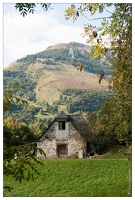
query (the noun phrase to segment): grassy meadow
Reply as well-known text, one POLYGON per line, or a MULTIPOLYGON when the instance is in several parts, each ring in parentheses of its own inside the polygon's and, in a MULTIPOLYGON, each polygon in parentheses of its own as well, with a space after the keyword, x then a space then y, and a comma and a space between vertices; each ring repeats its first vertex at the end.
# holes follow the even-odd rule
POLYGON ((4 190, 3 197, 128 197, 132 196, 131 185, 132 181, 131 178, 131 174, 132 162, 124 159, 88 159, 90 158, 84 159, 71 159, 54 159, 46 160, 42 161, 45 166, 42 166, 35 164, 36 169, 37 168, 41 175, 35 174, 35 178, 34 181, 22 181, 22 183, 17 182, 10 176, 4 176, 4 186, 7 185, 12 187, 11 191, 4 190))

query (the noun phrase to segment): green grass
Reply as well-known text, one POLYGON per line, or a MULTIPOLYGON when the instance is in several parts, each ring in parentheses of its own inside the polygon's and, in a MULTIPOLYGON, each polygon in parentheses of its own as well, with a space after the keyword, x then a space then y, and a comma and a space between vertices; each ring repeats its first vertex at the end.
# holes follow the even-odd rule
POLYGON ((39 113, 33 117, 35 117, 40 119, 44 119, 53 117, 54 116, 47 112, 45 114, 45 111, 43 115, 40 113, 39 113))
POLYGON ((61 111, 65 111, 66 113, 67 109, 67 106, 65 105, 58 105, 58 110, 61 111))
POLYGON ((22 183, 16 182, 12 177, 8 176, 4 176, 4 185, 8 185, 14 188, 10 191, 4 190, 4 196, 7 197, 84 197, 126 197, 131 196, 131 188, 129 188, 129 181, 131 177, 130 171, 132 166, 131 161, 125 160, 109 160, 103 159, 105 160, 95 159, 54 159, 50 160, 43 160, 44 166, 40 166, 36 165, 35 166, 41 174, 40 176, 35 174, 35 181, 22 181, 22 183))

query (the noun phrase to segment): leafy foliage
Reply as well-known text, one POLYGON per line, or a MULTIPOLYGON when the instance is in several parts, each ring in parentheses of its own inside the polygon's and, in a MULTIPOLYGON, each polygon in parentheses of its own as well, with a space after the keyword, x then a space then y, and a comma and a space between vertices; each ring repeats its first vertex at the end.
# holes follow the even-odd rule
POLYGON ((29 128, 25 123, 19 122, 19 120, 15 119, 11 118, 13 117, 8 117, 8 118, 4 120, 3 128, 4 134, 4 143, 5 145, 11 147, 9 146, 14 146, 21 145, 27 143, 33 142, 35 140, 34 135, 35 134, 31 132, 29 128))
MULTIPOLYGON (((67 95, 68 96, 70 100, 67 99, 68 103, 67 105, 68 111, 69 113, 73 113, 78 111, 83 112, 89 112, 98 111, 101 107, 104 101, 105 96, 106 98, 113 95, 113 93, 112 92, 102 91, 91 90, 71 89, 66 89, 63 91, 63 95, 67 95)), ((65 102, 65 99, 64 100, 65 102)))
POLYGON ((34 179, 34 175, 35 173, 39 174, 39 172, 34 168, 34 164, 36 164, 32 161, 34 161, 38 164, 43 164, 35 158, 31 152, 39 150, 41 154, 43 154, 45 157, 45 154, 43 150, 39 149, 32 144, 28 144, 30 145, 13 146, 9 148, 4 148, 4 175, 12 175, 13 179, 14 177, 16 181, 22 182, 22 180, 27 180, 28 182, 31 178, 32 180, 34 179))
MULTIPOLYGON (((102 17, 103 19, 100 29, 102 33, 98 33, 99 28, 94 27, 90 24, 84 25, 84 36, 88 36, 87 43, 91 43, 95 37, 97 42, 93 45, 93 51, 92 49, 91 54, 95 59, 102 58, 108 50, 107 45, 103 42, 102 37, 104 35, 109 34, 110 38, 109 45, 110 50, 109 60, 111 67, 113 71, 109 82, 110 84, 110 88, 116 93, 112 99, 108 104, 111 111, 111 113, 105 114, 100 122, 104 128, 106 121, 105 119, 109 118, 108 129, 113 130, 116 134, 120 143, 124 142, 128 145, 131 145, 132 141, 132 3, 117 3, 111 4, 105 3, 99 4, 101 3, 86 3, 80 5, 80 8, 78 3, 78 9, 72 3, 71 7, 66 10, 66 19, 73 18, 73 21, 77 20, 78 15, 77 12, 83 16, 87 11, 91 17, 98 11, 101 13, 105 10, 109 12, 108 8, 113 5, 114 7, 114 11, 110 12, 110 16, 108 19, 102 17), (96 28, 97 35, 93 34, 96 28)), ((93 17, 88 20, 95 20, 93 17)))
POLYGON ((13 84, 9 87, 7 87, 9 88, 5 90, 3 94, 3 108, 4 112, 9 110, 11 106, 14 102, 22 103, 23 104, 28 105, 28 101, 25 99, 21 98, 18 96, 14 95, 10 88, 14 88, 12 89, 17 88, 21 88, 23 87, 17 84, 13 84))
POLYGON ((30 124, 29 127, 31 131, 32 132, 33 132, 36 139, 37 142, 37 140, 43 133, 47 127, 45 124, 45 123, 42 122, 38 120, 38 122, 37 120, 34 124, 30 124))
POLYGON ((103 103, 105 98, 108 98, 113 95, 113 92, 109 91, 99 91, 95 90, 79 89, 64 89, 59 97, 59 100, 53 102, 53 105, 49 105, 48 103, 44 101, 39 103, 38 101, 37 104, 39 105, 35 106, 30 105, 28 106, 13 103, 10 108, 11 109, 4 114, 4 118, 5 120, 8 116, 12 116, 14 119, 18 119, 29 125, 29 124, 38 123, 38 120, 48 126, 50 123, 49 119, 52 121, 52 117, 48 118, 50 117, 49 116, 45 114, 48 113, 54 115, 58 114, 59 110, 59 105, 65 105, 66 109, 69 113, 78 113, 89 112, 98 111, 101 107, 103 103), (44 118, 39 119, 38 117, 39 115, 43 117, 44 118))
MULTIPOLYGON (((39 174, 34 167, 34 161, 38 162, 36 163, 41 165, 41 161, 40 163, 35 156, 36 152, 38 151, 45 156, 45 155, 44 151, 36 147, 36 142, 33 140, 37 140, 37 136, 35 133, 36 130, 33 130, 23 123, 13 119, 13 118, 10 117, 4 120, 4 129, 3 127, 4 133, 4 138, 3 142, 4 146, 3 150, 4 156, 3 164, 4 172, 3 170, 4 175, 11 175, 17 180, 21 182, 23 180, 27 180, 34 179, 34 174, 37 173, 39 174)), ((6 185, 4 189, 11 189, 11 187, 6 185)))
MULTIPOLYGON (((39 152, 45 156, 45 155, 44 151, 36 147, 35 145, 33 146, 31 142, 36 138, 33 133, 26 124, 20 122, 10 117, 5 120, 4 121, 4 131, 3 142, 4 146, 3 151, 4 155, 3 164, 3 173, 6 175, 11 175, 16 179, 14 180, 19 180, 20 182, 23 180, 29 180, 30 178, 34 178, 33 175, 33 171, 37 173, 38 173, 33 166, 32 160, 36 161, 38 164, 42 164, 33 156, 33 152, 39 151, 39 152), (26 145, 29 141, 31 144, 26 145), (26 170, 27 168, 27 172, 26 174, 26 170), (14 161, 12 160, 17 159, 14 161)), ((10 108, 13 102, 16 102, 28 105, 28 101, 14 95, 11 89, 21 88, 23 87, 17 84, 13 84, 9 86, 8 86, 6 90, 4 87, 4 101, 3 99, 4 112, 8 111, 10 108)), ((8 186, 4 186, 4 189, 9 190, 13 188, 7 185, 8 186)))
MULTIPOLYGON (((15 8, 18 9, 21 14, 21 16, 22 14, 24 18, 27 14, 28 13, 32 13, 33 15, 35 11, 34 8, 36 7, 36 3, 16 3, 15 8)), ((40 3, 41 6, 46 12, 50 6, 50 3, 40 3)))
POLYGON ((4 78, 3 80, 4 84, 4 88, 5 94, 9 93, 10 95, 12 91, 12 95, 17 98, 17 96, 21 97, 30 101, 36 101, 36 95, 34 91, 35 85, 36 87, 36 82, 32 80, 28 77, 30 76, 28 75, 24 72, 22 70, 17 72, 18 71, 4 70, 3 74, 4 78), (10 88, 10 92, 9 90, 10 88))
POLYGON ((105 130, 108 128, 108 121, 105 126, 105 122, 104 124, 104 127, 102 127, 101 117, 99 116, 99 112, 95 112, 87 114, 88 126, 87 140, 89 141, 89 148, 92 150, 90 151, 99 154, 103 154, 107 152, 110 145, 115 144, 117 143, 117 139, 115 134, 111 134, 113 133, 112 129, 109 133, 105 130))

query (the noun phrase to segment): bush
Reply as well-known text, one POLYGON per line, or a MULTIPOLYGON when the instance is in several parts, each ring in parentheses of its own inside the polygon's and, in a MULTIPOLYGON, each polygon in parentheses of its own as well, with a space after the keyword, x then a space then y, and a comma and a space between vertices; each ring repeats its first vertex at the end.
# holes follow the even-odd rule
POLYGON ((132 146, 130 144, 128 147, 123 150, 121 150, 121 151, 125 157, 129 160, 132 160, 132 146))

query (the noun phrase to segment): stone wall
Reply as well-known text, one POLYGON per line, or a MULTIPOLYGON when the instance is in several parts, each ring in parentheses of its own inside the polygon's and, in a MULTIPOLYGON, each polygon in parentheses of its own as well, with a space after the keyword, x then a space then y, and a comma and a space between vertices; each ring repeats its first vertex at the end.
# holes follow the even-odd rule
MULTIPOLYGON (((46 154, 46 158, 51 157, 49 158, 54 157, 56 157, 56 146, 55 131, 55 124, 54 122, 51 126, 45 133, 38 142, 37 145, 37 147, 42 149, 45 153, 46 154)), ((38 151, 37 154, 38 159, 45 159, 43 155, 40 155, 40 154, 38 151)))
POLYGON ((85 156, 86 152, 86 150, 87 142, 73 126, 70 122, 69 131, 68 146, 68 156, 71 157, 79 157, 79 151, 82 150, 83 150, 85 156))

